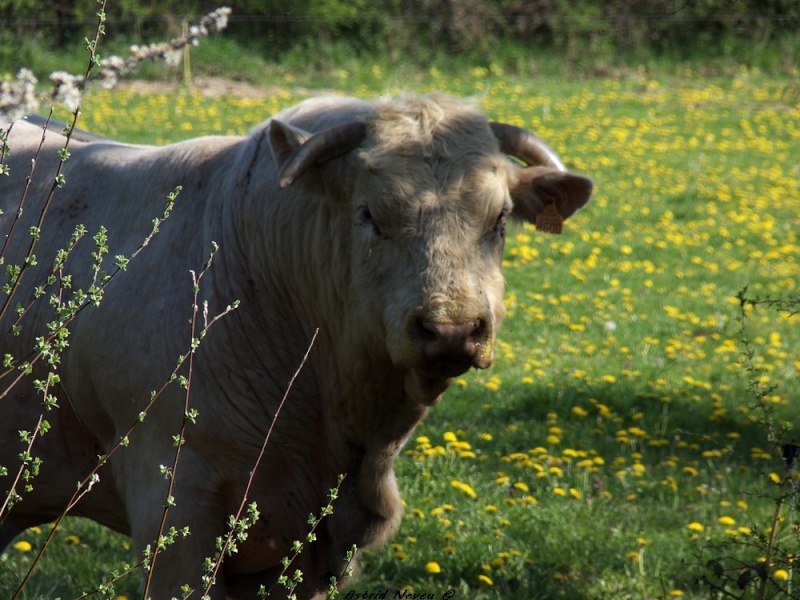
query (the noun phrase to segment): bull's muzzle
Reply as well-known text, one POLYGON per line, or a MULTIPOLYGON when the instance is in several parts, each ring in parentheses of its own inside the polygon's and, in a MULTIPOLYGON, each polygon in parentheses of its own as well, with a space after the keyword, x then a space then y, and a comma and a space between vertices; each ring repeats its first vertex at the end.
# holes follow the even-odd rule
POLYGON ((490 327, 485 319, 478 318, 460 322, 439 322, 421 319, 417 323, 416 336, 421 346, 424 361, 423 370, 431 375, 448 378, 461 375, 472 367, 483 369, 491 365, 492 360, 490 327))

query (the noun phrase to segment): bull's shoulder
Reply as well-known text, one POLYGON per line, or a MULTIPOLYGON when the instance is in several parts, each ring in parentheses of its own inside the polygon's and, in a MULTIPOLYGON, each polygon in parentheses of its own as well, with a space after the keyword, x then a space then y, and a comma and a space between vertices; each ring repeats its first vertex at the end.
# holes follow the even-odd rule
POLYGON ((374 112, 374 107, 372 103, 355 98, 332 95, 325 95, 317 97, 310 98, 275 115, 274 119, 287 123, 310 132, 317 132, 342 123, 359 120, 374 112))

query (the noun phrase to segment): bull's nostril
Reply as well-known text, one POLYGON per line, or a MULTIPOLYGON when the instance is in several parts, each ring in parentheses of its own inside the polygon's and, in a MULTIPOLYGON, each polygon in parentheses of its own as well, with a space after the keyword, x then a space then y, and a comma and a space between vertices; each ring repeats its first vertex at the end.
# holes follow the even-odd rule
POLYGON ((434 342, 438 339, 439 335, 437 332, 437 323, 426 321, 419 319, 417 325, 419 337, 423 343, 430 343, 434 342))
POLYGON ((475 326, 473 330, 470 335, 470 338, 476 342, 474 343, 480 343, 484 341, 487 335, 487 329, 486 320, 480 319, 475 321, 475 326))

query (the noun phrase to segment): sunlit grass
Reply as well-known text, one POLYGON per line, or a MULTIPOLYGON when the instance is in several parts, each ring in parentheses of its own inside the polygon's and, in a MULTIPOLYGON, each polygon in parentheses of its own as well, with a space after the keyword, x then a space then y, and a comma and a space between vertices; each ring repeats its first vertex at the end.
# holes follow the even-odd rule
MULTIPOLYGON (((734 79, 705 81, 688 73, 684 79, 635 78, 585 82, 510 82, 488 68, 456 79, 434 71, 414 86, 417 92, 436 89, 483 97, 482 106, 491 117, 528 127, 547 140, 573 169, 596 178, 594 202, 568 222, 562 237, 544 236, 523 225, 510 229, 505 261, 509 317, 501 333, 495 367, 461 378, 416 432, 398 463, 398 476, 407 507, 400 531, 386 548, 368 551, 362 561, 364 573, 352 589, 376 592, 389 588, 441 594, 452 587, 460 598, 496 599, 513 597, 612 598, 706 597, 695 580, 714 544, 743 538, 768 527, 775 505, 770 499, 783 468, 758 421, 741 367, 737 292, 746 284, 755 295, 797 295, 800 284, 800 107, 788 84, 744 72, 734 79)), ((143 96, 127 93, 93 93, 85 104, 81 127, 137 143, 160 143, 199 135, 240 133, 303 96, 285 91, 256 100, 228 98, 212 101, 196 93, 143 96)), ((797 428, 796 390, 800 384, 800 318, 755 310, 748 325, 765 381, 778 386, 768 399, 780 417, 797 428)), ((61 595, 89 588, 83 580, 61 581, 58 561, 94 561, 108 535, 77 522, 74 536, 93 553, 58 551, 28 592, 31 599, 50 581, 61 595)), ((0 560, 0 586, 8 585, 39 537, 31 532, 0 560)), ((343 72, 342 89, 367 97, 393 90, 376 85, 351 88, 343 72)), ((788 523, 779 535, 797 540, 788 523)), ((120 584, 135 595, 137 582, 120 584)), ((783 569, 774 578, 787 581, 791 575, 783 569)), ((133 560, 122 552, 117 564, 133 560)))

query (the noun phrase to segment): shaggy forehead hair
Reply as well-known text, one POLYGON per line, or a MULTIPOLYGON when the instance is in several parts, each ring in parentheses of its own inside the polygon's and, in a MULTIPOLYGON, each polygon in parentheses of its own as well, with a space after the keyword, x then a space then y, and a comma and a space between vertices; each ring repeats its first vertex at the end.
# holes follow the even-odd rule
POLYGON ((496 151, 497 143, 489 128, 486 117, 476 109, 476 101, 459 99, 438 93, 421 96, 407 96, 377 102, 374 106, 374 113, 365 119, 372 136, 372 142, 362 155, 369 165, 377 166, 388 156, 415 156, 420 158, 445 160, 457 158, 465 153, 474 154, 479 148, 496 151))
POLYGON ((508 197, 503 157, 485 116, 475 108, 476 102, 457 99, 441 94, 421 95, 377 102, 374 113, 366 118, 369 139, 360 155, 371 175, 361 190, 368 200, 372 214, 402 237, 413 235, 419 227, 419 217, 424 214, 449 212, 456 226, 450 228, 451 242, 470 228, 483 229, 486 218, 495 219, 508 197))

